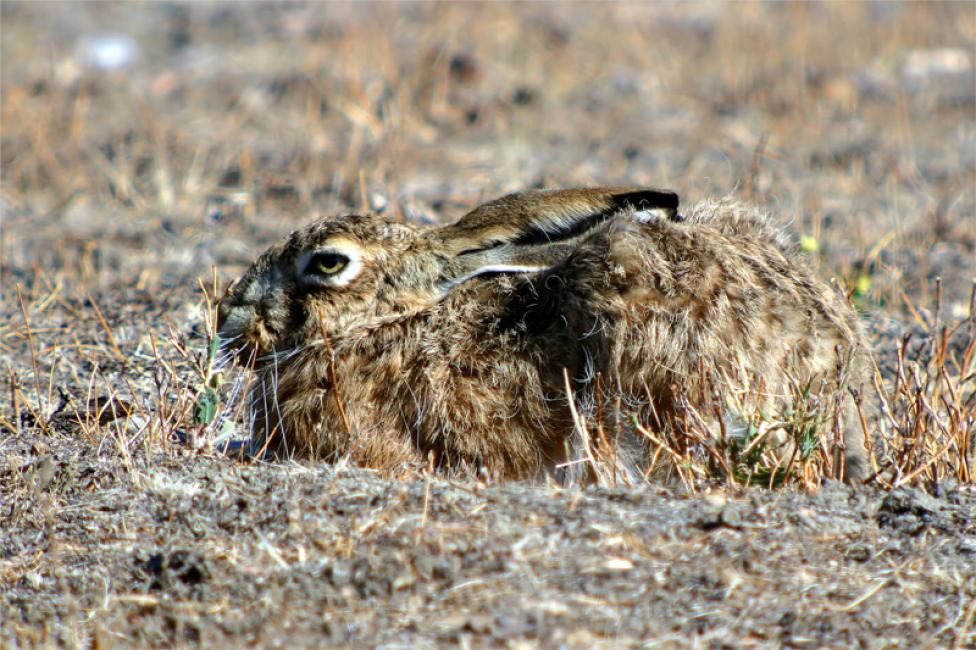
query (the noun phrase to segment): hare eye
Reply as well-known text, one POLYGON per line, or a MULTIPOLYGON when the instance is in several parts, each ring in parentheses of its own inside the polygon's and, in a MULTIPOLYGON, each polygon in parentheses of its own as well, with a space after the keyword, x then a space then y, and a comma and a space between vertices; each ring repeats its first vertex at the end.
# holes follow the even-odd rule
POLYGON ((306 268, 306 273, 322 275, 333 275, 343 270, 349 264, 349 258, 337 252, 321 252, 314 255, 306 268))

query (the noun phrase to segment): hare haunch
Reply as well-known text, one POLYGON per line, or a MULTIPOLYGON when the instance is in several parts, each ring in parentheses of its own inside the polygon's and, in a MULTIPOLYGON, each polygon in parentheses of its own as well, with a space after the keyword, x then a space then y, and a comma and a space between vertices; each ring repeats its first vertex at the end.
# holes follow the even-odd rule
POLYGON ((728 405, 711 406, 724 395, 738 395, 738 413, 787 414, 803 391, 829 396, 830 415, 819 422, 845 432, 845 477, 857 478, 865 472, 863 436, 849 387, 859 385, 866 372, 867 350, 856 314, 838 292, 816 277, 763 215, 732 201, 706 201, 677 216, 678 196, 668 191, 603 188, 522 192, 481 205, 450 226, 419 228, 374 215, 353 215, 317 220, 266 251, 229 290, 219 306, 219 336, 237 361, 257 372, 249 394, 253 448, 330 460, 346 456, 360 464, 379 468, 433 457, 441 468, 465 466, 508 478, 529 478, 552 473, 580 456, 581 421, 612 435, 615 452, 635 471, 645 471, 650 445, 637 431, 673 432, 685 425, 689 408, 705 419, 728 418, 728 405))

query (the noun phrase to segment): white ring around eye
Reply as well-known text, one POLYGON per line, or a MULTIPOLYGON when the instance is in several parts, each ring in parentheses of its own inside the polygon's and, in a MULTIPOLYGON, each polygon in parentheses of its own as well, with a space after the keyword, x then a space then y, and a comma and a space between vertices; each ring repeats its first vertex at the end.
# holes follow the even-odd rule
POLYGON ((324 276, 318 276, 318 281, 332 287, 346 287, 363 269, 363 252, 360 246, 351 241, 345 240, 332 240, 325 245, 313 251, 304 254, 297 259, 296 272, 299 277, 306 275, 305 270, 314 255, 325 253, 336 253, 347 258, 348 262, 344 268, 336 274, 324 276))

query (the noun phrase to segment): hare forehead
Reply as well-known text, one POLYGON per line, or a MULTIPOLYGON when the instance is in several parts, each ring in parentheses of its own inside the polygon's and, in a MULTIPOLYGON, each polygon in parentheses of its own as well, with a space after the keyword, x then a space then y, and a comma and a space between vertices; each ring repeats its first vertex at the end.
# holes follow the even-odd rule
POLYGON ((307 246, 301 256, 307 256, 315 252, 325 250, 340 252, 349 256, 360 257, 367 255, 374 246, 343 235, 336 235, 320 239, 307 246))
POLYGON ((358 251, 367 256, 374 256, 386 250, 400 250, 417 236, 414 230, 401 224, 379 221, 361 217, 347 217, 335 218, 310 224, 304 230, 293 233, 290 243, 292 249, 303 252, 331 247, 343 250, 358 251))
POLYGON ((403 250, 411 239, 410 233, 391 230, 382 227, 371 232, 350 232, 345 229, 340 230, 336 229, 313 231, 295 238, 290 245, 294 257, 300 258, 319 251, 332 250, 351 257, 366 259, 378 258, 388 254, 394 254, 403 250))
POLYGON ((319 241, 332 237, 348 237, 363 241, 374 239, 396 238, 412 233, 413 229, 407 225, 372 215, 345 215, 322 218, 309 224, 303 229, 295 233, 300 238, 319 241))

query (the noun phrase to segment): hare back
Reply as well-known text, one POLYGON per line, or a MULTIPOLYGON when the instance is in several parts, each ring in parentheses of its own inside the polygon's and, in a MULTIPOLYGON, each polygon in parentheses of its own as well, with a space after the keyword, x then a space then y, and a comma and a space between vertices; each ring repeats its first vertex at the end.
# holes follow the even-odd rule
MULTIPOLYGON (((508 327, 521 328, 543 348, 551 351, 540 366, 552 370, 570 361, 578 401, 593 416, 601 412, 620 417, 610 405, 619 404, 652 427, 672 427, 685 418, 688 405, 709 420, 712 413, 733 408, 738 416, 775 418, 792 408, 799 393, 821 395, 827 411, 837 411, 847 449, 847 478, 861 476, 865 462, 862 430, 848 387, 858 387, 866 377, 869 351, 857 316, 840 291, 819 279, 772 221, 761 213, 731 201, 709 202, 692 207, 681 224, 663 220, 637 225, 623 214, 589 237, 564 263, 528 281, 509 311, 508 327)), ((549 376, 549 384, 558 386, 558 378, 549 376)))

